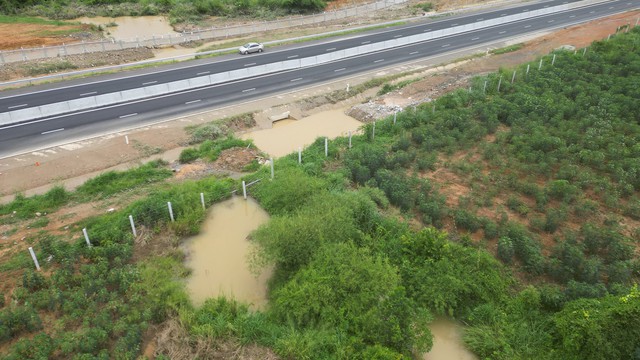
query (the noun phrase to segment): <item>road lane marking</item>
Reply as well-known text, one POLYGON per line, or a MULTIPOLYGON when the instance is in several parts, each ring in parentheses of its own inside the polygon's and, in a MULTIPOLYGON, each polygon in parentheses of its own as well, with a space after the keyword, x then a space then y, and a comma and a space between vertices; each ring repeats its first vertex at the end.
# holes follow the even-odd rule
POLYGON ((334 70, 334 72, 337 72, 345 70, 347 68, 342 68, 334 70))
POLYGON ((452 27, 455 26, 460 25, 457 23, 455 23, 451 25, 452 27))
POLYGON ((253 91, 257 88, 251 88, 249 89, 242 90, 243 93, 253 91))
POLYGON ((411 55, 416 54, 418 54, 418 51, 416 51, 408 53, 411 55))
POLYGON ((575 16, 576 15, 571 15, 570 18, 574 18, 575 16))
POLYGON ((476 19, 476 21, 482 21, 483 19, 484 18, 480 18, 476 19))
POLYGON ((291 56, 286 57, 289 59, 298 57, 300 55, 293 55, 291 56))
POLYGON ((296 78, 289 81, 292 82, 298 81, 304 79, 302 78, 296 78))
POLYGON ((507 32, 506 31, 500 31, 499 34, 503 34, 507 32))
POLYGON ((369 41, 363 41, 365 42, 361 42, 361 44, 367 44, 371 42, 369 41))
POLYGON ((423 30, 423 32, 427 32, 433 30, 431 29, 427 29, 423 30))
POLYGON ((41 134, 43 135, 56 132, 63 131, 64 129, 65 128, 61 128, 57 129, 43 132, 41 134))
POLYGON ((330 49, 326 49, 326 51, 332 51, 337 49, 335 48, 328 48, 330 49))
POLYGON ((449 44, 445 44, 445 45, 440 46, 442 47, 447 47, 451 45, 449 44))
POLYGON ((142 83, 142 85, 149 85, 157 83, 157 81, 152 81, 150 82, 142 83))
POLYGON ((28 106, 28 104, 23 104, 19 105, 9 106, 8 109, 12 109, 17 108, 28 106))
POLYGON ((97 92, 96 91, 85 93, 78 95, 82 97, 83 96, 85 96, 97 94, 97 92))
POLYGON ((554 20, 549 20, 548 23, 550 23, 554 22, 554 20))
POLYGON ((591 11, 590 14, 594 14, 595 12, 596 11, 591 11))
POLYGON ((256 65, 256 63, 248 63, 250 64, 245 64, 244 67, 256 65))
POLYGON ((478 40, 479 38, 480 37, 476 37, 471 39, 473 41, 474 40, 478 40))
POLYGON ((202 72, 195 74, 198 75, 203 75, 208 74, 211 72, 209 71, 204 71, 206 72, 202 72))
POLYGON ((507 14, 501 14, 500 16, 502 17, 503 16, 507 16, 507 14))
POLYGON ((374 63, 378 63, 384 61, 384 59, 378 59, 380 60, 375 60, 374 63))
POLYGON ((185 102, 186 105, 199 102, 201 101, 201 99, 197 99, 199 100, 196 100, 185 102))
POLYGON ((524 28, 528 28, 532 26, 531 25, 528 25, 524 26, 524 28))
POLYGON ((403 36, 402 35, 395 35, 394 38, 398 38, 403 36))
POLYGON ((119 116, 119 118, 124 118, 134 116, 138 114, 136 113, 132 113, 130 114, 119 116))

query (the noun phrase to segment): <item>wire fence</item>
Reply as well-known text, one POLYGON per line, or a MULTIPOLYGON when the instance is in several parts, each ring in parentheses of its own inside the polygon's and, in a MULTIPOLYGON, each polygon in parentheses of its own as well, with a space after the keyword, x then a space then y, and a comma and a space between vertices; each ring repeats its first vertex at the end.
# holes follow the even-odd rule
POLYGON ((270 31, 279 29, 301 27, 312 25, 323 24, 333 21, 360 16, 398 4, 403 3, 407 0, 379 0, 374 2, 338 10, 303 16, 294 16, 283 19, 271 21, 254 22, 235 26, 213 27, 176 34, 153 35, 149 37, 138 37, 127 40, 106 39, 98 41, 83 41, 78 43, 64 44, 57 46, 30 48, 23 48, 16 50, 0 51, 0 64, 87 53, 111 51, 143 47, 162 47, 197 41, 229 38, 270 31))

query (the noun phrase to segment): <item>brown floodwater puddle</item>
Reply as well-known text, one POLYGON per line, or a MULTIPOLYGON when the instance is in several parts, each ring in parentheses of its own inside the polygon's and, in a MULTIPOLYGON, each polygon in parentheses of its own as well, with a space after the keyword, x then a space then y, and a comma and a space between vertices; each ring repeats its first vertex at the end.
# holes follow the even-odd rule
POLYGON ((433 346, 430 352, 423 356, 423 360, 477 360, 477 357, 466 348, 462 339, 462 330, 460 325, 451 319, 440 317, 430 324, 429 326, 434 338, 433 346))
POLYGON ((292 121, 287 119, 285 122, 279 121, 275 122, 273 128, 254 131, 241 135, 242 139, 252 139, 255 145, 263 151, 274 157, 280 157, 296 151, 301 147, 303 148, 312 143, 319 137, 326 137, 333 139, 339 136, 348 136, 349 131, 355 133, 363 124, 351 117, 344 114, 344 109, 324 111, 299 120, 292 121))
POLYGON ((267 282, 271 274, 271 269, 265 269, 257 276, 249 270, 248 256, 253 246, 247 238, 250 233, 268 220, 268 214, 251 197, 246 200, 241 196, 235 196, 230 199, 214 205, 210 208, 206 219, 202 226, 200 234, 192 238, 185 243, 187 257, 186 266, 193 270, 187 281, 187 289, 195 306, 201 306, 207 298, 213 298, 224 295, 248 304, 254 309, 262 309, 267 302, 267 282))
POLYGON ((150 39, 154 36, 158 37, 178 34, 169 23, 167 18, 160 16, 146 16, 140 17, 123 16, 119 17, 84 17, 71 20, 96 25, 102 25, 105 35, 118 41, 134 41, 137 39, 150 39), (115 24, 118 26, 106 26, 111 24, 115 24))

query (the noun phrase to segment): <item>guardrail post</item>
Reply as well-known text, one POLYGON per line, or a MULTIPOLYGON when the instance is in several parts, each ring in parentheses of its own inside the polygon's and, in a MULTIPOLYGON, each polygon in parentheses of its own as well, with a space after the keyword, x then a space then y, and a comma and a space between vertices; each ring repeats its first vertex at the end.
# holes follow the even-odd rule
POLYGON ((325 157, 328 157, 328 139, 329 138, 325 137, 324 146, 325 153, 325 157))
POLYGON ((32 247, 29 247, 28 249, 30 253, 37 270, 40 271, 40 267, 36 256, 32 247))
POLYGON ((300 165, 301 163, 301 158, 302 160, 301 153, 301 147, 299 147, 298 152, 298 159, 300 165))
POLYGON ((497 92, 501 91, 500 90, 501 85, 502 75, 501 75, 499 79, 499 82, 497 88, 497 92))
POLYGON ((530 64, 527 65, 526 75, 527 77, 529 72, 530 66, 530 64))
POLYGON ((246 201, 247 197, 246 185, 245 181, 242 181, 243 196, 246 201))
POLYGON ((487 81, 488 80, 485 80, 483 88, 483 94, 486 93, 487 81))
POLYGON ((393 122, 394 126, 396 124, 397 116, 397 109, 394 113, 394 117, 393 122))
POLYGON ((350 130, 348 133, 349 139, 349 143, 348 148, 351 149, 352 145, 352 133, 350 130))
POLYGON ((206 209, 204 198, 204 193, 201 192, 200 195, 200 199, 203 210, 207 210, 206 209))
POLYGON ((167 202, 167 204, 170 216, 171 221, 173 222, 175 221, 171 202, 167 202))
POLYGON ((556 56, 556 54, 554 54, 552 60, 551 65, 553 66, 555 62, 556 56))
POLYGON ((92 245, 89 238, 87 231, 87 229, 85 228, 83 228, 82 231, 85 238, 85 240, 87 244, 88 247, 91 247, 92 245))
POLYGON ((541 57, 539 64, 538 70, 540 70, 542 65, 543 60, 541 57))
POLYGON ((136 236, 137 238, 137 233, 134 222, 132 215, 129 215, 130 224, 131 226, 132 232, 135 238, 136 236))
POLYGON ((516 70, 514 70, 513 75, 511 81, 512 85, 514 81, 516 76, 516 70))

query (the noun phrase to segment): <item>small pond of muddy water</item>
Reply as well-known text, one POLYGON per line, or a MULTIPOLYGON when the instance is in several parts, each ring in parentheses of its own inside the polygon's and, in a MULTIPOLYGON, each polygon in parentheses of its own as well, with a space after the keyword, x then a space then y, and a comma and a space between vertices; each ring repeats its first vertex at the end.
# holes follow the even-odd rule
POLYGON ((268 214, 251 198, 244 200, 242 196, 235 196, 230 199, 214 205, 210 208, 206 219, 202 226, 200 234, 187 241, 185 245, 187 256, 186 266, 193 270, 187 281, 187 289, 195 306, 200 306, 208 298, 212 298, 222 295, 234 298, 242 302, 250 304, 253 309, 260 309, 267 303, 267 281, 271 274, 270 269, 263 270, 258 277, 250 271, 247 259, 252 245, 247 238, 250 233, 268 220, 268 214))
POLYGON ((327 137, 331 139, 341 136, 347 136, 349 131, 355 132, 363 124, 351 117, 344 114, 344 109, 335 110, 324 111, 299 120, 283 120, 275 122, 273 128, 250 132, 242 135, 241 139, 253 139, 255 145, 261 150, 276 158, 295 152, 300 147, 304 147, 314 142, 317 137, 327 137))
POLYGON ((72 20, 88 24, 100 25, 104 30, 104 35, 109 38, 126 41, 135 41, 136 38, 143 39, 149 39, 155 36, 157 37, 178 34, 169 23, 167 18, 160 16, 149 16, 139 17, 124 16, 120 17, 83 17, 72 20), (111 26, 113 24, 118 26, 111 26))
POLYGON ((460 325, 451 319, 440 317, 430 324, 429 327, 433 335, 433 346, 431 351, 423 356, 423 360, 477 360, 477 357, 467 349, 465 347, 462 338, 462 329, 460 325))

